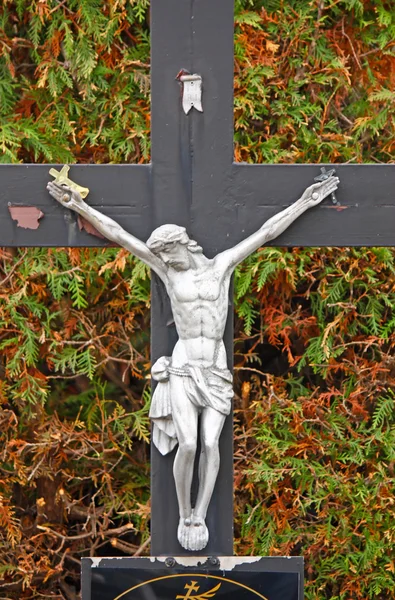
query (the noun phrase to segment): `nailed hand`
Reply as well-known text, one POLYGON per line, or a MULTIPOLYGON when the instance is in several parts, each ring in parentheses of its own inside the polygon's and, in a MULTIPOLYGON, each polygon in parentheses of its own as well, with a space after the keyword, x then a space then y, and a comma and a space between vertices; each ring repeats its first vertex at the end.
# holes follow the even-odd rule
POLYGON ((49 182, 47 185, 47 189, 52 197, 65 207, 70 208, 74 208, 84 202, 80 194, 68 186, 64 184, 59 184, 56 182, 49 182))
POLYGON ((307 188, 303 194, 302 199, 308 203, 310 207, 317 205, 325 198, 335 192, 338 188, 339 182, 339 178, 332 176, 324 181, 314 184, 307 188))

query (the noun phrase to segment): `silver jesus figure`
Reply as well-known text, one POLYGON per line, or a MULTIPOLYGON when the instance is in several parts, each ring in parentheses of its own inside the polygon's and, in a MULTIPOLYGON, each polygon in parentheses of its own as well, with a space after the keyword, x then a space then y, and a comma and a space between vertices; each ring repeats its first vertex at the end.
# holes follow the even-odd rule
POLYGON ((52 197, 65 207, 73 210, 87 220, 105 237, 125 248, 147 264, 162 280, 169 296, 179 339, 175 346, 171 357, 162 357, 152 366, 152 376, 158 382, 152 400, 150 416, 153 421, 153 442, 162 454, 169 453, 178 443, 178 448, 174 462, 174 476, 179 508, 178 540, 183 548, 192 551, 202 550, 207 544, 209 535, 205 520, 219 469, 219 440, 226 416, 230 413, 233 393, 232 376, 227 367, 226 354, 223 338, 228 309, 228 293, 231 276, 236 266, 254 251, 286 230, 306 210, 319 204, 323 199, 336 191, 340 180, 333 176, 325 181, 311 185, 296 202, 264 223, 260 229, 233 247, 220 253, 212 259, 207 258, 197 243, 188 237, 185 228, 169 224, 155 229, 146 244, 127 232, 117 223, 85 203, 79 193, 66 186, 51 181, 47 187, 52 197), (198 434, 201 440, 201 450, 199 462, 199 487, 195 506, 191 506, 191 489, 198 434), (198 419, 200 415, 200 432, 198 432, 198 419))

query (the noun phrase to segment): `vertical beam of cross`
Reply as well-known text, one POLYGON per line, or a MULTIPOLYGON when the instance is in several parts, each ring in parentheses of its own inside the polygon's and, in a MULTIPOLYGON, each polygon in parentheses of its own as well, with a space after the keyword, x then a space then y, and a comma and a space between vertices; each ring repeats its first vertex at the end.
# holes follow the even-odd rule
MULTIPOLYGON (((151 5, 152 151, 153 199, 153 228, 167 222, 184 225, 192 238, 204 245, 205 254, 211 256, 227 244, 226 232, 222 231, 218 222, 211 222, 222 209, 226 210, 223 188, 224 179, 232 164, 233 150, 233 0, 217 2, 214 10, 211 0, 152 0, 151 5), (203 77, 203 114, 193 110, 186 116, 181 109, 180 84, 174 79, 182 68, 203 77)), ((162 457, 152 445, 151 454, 151 496, 152 500, 151 525, 151 554, 156 555, 176 555, 188 553, 178 543, 176 536, 178 521, 177 501, 172 473, 173 455, 162 457)), ((233 554, 233 455, 232 420, 229 416, 221 437, 221 467, 207 519, 211 539, 203 554, 229 555, 233 554)), ((153 276, 152 295, 152 361, 163 355, 169 356, 177 339, 168 299, 161 283, 153 276)), ((233 359, 233 345, 232 310, 230 310, 225 338, 230 367, 233 359)))

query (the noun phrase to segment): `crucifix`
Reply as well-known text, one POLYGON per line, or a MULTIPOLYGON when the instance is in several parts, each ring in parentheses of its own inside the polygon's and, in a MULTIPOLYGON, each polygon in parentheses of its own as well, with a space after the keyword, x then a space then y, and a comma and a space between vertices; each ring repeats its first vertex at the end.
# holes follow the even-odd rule
MULTIPOLYGON (((339 180, 328 172, 330 165, 254 165, 233 163, 233 3, 229 0, 218 0, 214 8, 209 0, 151 0, 152 161, 150 165, 73 165, 68 176, 82 188, 91 190, 86 201, 76 189, 49 184, 49 190, 58 203, 47 193, 48 165, 1 165, 0 227, 4 246, 98 246, 106 244, 75 213, 89 220, 102 235, 124 245, 152 267, 152 359, 158 388, 165 395, 167 382, 179 398, 189 396, 190 411, 174 419, 160 422, 166 414, 155 413, 151 465, 152 481, 151 554, 178 556, 196 551, 207 555, 224 556, 233 554, 232 421, 230 411, 233 336, 231 302, 228 295, 231 274, 236 264, 261 244, 327 246, 393 245, 395 169, 393 165, 335 165, 339 180), (201 467, 200 483, 206 479, 196 498, 191 498, 191 447, 185 451, 188 456, 174 465, 175 447, 191 421, 195 432, 198 416, 202 424, 206 413, 208 438, 214 429, 219 446, 220 465, 216 449, 210 459, 211 469, 201 467), (199 298, 208 303, 222 298, 210 326, 215 336, 203 335, 199 349, 194 343, 180 343, 178 338, 196 339, 191 320, 182 314, 184 302, 195 302, 199 298), (194 279, 185 284, 185 275, 193 270, 194 279), (211 355, 213 364, 196 364, 211 355), (218 297, 213 289, 212 280, 217 282, 218 297), (202 280, 200 294, 195 278, 202 280), (170 223, 179 228, 163 228, 170 223)), ((153 406, 170 401, 164 397, 153 406)), ((52 166, 58 173, 63 166, 52 166)))
POLYGON ((152 367, 152 376, 158 383, 152 398, 150 416, 153 422, 153 443, 162 455, 167 455, 178 445, 173 467, 179 514, 177 537, 182 548, 191 551, 201 551, 208 545, 209 531, 205 521, 216 481, 220 464, 219 441, 226 417, 230 414, 233 394, 232 375, 227 365, 227 357, 223 337, 228 313, 230 280, 236 266, 266 242, 276 238, 302 214, 335 192, 340 179, 330 176, 308 187, 299 200, 271 218, 256 231, 234 246, 219 253, 211 259, 205 256, 201 247, 187 235, 185 228, 174 224, 161 225, 153 231, 146 244, 126 231, 116 222, 90 206, 84 201, 80 192, 71 185, 49 182, 47 188, 53 198, 66 208, 72 209, 106 238, 124 247, 145 262, 161 280, 168 295, 178 338, 171 356, 161 356, 152 367), (192 482, 199 435, 201 445, 198 470, 198 487, 196 499, 192 506, 192 482))

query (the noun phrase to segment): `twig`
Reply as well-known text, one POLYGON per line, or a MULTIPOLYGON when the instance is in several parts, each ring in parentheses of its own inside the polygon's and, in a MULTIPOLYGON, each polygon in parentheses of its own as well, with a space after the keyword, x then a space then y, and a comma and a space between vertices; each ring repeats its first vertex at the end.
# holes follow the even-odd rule
POLYGON ((68 553, 65 557, 65 560, 70 560, 75 563, 80 567, 81 567, 81 561, 78 559, 69 554, 68 553))
POLYGON ((121 377, 119 377, 117 373, 115 373, 111 367, 111 361, 108 361, 109 365, 104 367, 104 371, 106 375, 112 382, 123 390, 128 398, 132 404, 136 401, 140 400, 140 397, 136 394, 134 394, 129 386, 123 382, 121 377))
POLYGON ((355 60, 360 70, 361 68, 362 70, 362 66, 358 57, 356 53, 353 45, 351 39, 345 31, 344 26, 344 16, 341 22, 342 26, 342 34, 346 37, 349 42, 355 60))
POLYGON ((93 138, 94 143, 100 135, 105 121, 105 117, 104 116, 101 120, 98 131, 94 137, 93 138))
POLYGON ((339 109, 334 105, 332 105, 335 110, 338 114, 341 119, 345 121, 348 125, 352 127, 355 124, 342 113, 340 109, 339 109))
POLYGON ((119 535, 131 530, 136 531, 135 527, 130 523, 115 529, 107 530, 104 535, 119 535))
POLYGON ((84 539, 93 536, 93 532, 90 532, 73 536, 66 536, 49 528, 45 526, 37 525, 37 529, 38 529, 46 533, 48 533, 54 535, 54 536, 66 541, 70 541, 84 539))
POLYGON ((15 264, 12 268, 11 270, 5 278, 0 283, 2 285, 4 285, 10 278, 17 268, 23 261, 26 256, 27 252, 27 250, 26 249, 22 256, 15 264))
POLYGON ((28 482, 32 479, 43 462, 45 457, 44 455, 36 465, 33 470, 30 474, 28 478, 27 479, 28 482))
POLYGON ((256 373, 262 376, 266 376, 267 374, 255 368, 249 367, 239 366, 241 367, 234 367, 234 371, 248 371, 256 373))
POLYGON ((0 589, 9 588, 15 589, 14 588, 18 589, 18 586, 23 583, 23 577, 19 580, 20 581, 0 584, 0 589))
POLYGON ((125 552, 125 554, 131 555, 133 556, 136 551, 136 547, 138 552, 138 547, 135 545, 131 544, 127 542, 121 541, 115 538, 111 538, 110 542, 113 547, 125 552))
POLYGON ((73 11, 67 7, 67 0, 61 0, 63 1, 56 0, 58 3, 58 5, 53 8, 50 11, 49 10, 50 14, 59 9, 59 8, 63 8, 67 11, 72 15, 74 15, 73 11))
MULTIPOLYGON (((362 54, 360 54, 360 58, 363 58, 374 53, 380 52, 384 50, 381 48, 374 48, 362 54)), ((390 43, 388 49, 392 46, 390 43)))
POLYGON ((246 522, 246 524, 249 524, 256 510, 261 506, 262 502, 263 501, 261 501, 254 507, 249 516, 246 522))
POLYGON ((138 549, 133 555, 133 557, 136 557, 141 555, 143 551, 147 548, 151 541, 151 537, 150 535, 147 539, 138 549))
POLYGON ((61 580, 59 584, 62 591, 65 595, 67 599, 68 600, 78 600, 78 598, 74 591, 72 587, 65 582, 66 581, 61 580))

